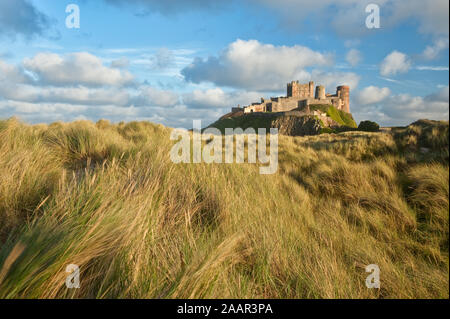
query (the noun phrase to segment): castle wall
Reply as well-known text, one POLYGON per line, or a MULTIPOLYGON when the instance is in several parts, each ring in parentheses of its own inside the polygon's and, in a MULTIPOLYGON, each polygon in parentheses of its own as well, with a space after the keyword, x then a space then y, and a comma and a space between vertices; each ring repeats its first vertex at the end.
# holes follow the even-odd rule
POLYGON ((303 107, 309 105, 314 105, 312 104, 319 105, 331 105, 332 103, 332 99, 328 98, 320 99, 313 98, 309 98, 302 101, 299 101, 299 107, 303 107))
POLYGON ((282 112, 291 110, 297 108, 299 100, 298 98, 292 98, 280 97, 278 98, 274 98, 269 101, 265 100, 261 103, 254 103, 244 109, 244 113, 259 112, 282 112))
POLYGON ((298 98, 281 98, 277 101, 279 102, 273 103, 272 101, 272 112, 279 112, 288 111, 298 107, 298 98))

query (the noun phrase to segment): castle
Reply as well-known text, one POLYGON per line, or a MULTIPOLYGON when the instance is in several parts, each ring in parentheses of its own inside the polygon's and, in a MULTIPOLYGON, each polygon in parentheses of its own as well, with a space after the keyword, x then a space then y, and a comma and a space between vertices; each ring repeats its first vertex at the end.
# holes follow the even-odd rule
POLYGON ((349 86, 342 85, 337 87, 336 94, 329 94, 325 93, 325 87, 321 85, 315 87, 313 80, 305 84, 301 84, 297 81, 293 81, 287 84, 287 97, 274 97, 267 99, 261 98, 261 103, 252 103, 251 105, 243 107, 233 107, 232 112, 244 111, 244 113, 261 112, 283 112, 290 111, 295 109, 302 110, 308 109, 308 105, 316 105, 320 104, 327 105, 332 105, 337 109, 345 112, 350 113, 349 98, 350 90, 349 86))

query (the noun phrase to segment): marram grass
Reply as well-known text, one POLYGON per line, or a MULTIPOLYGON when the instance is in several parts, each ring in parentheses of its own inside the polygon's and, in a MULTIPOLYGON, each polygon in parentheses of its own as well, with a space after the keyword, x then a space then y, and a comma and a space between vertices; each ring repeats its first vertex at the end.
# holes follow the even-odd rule
POLYGON ((12 119, 0 122, 0 298, 449 298, 449 205, 448 122, 419 122, 407 127, 379 133, 351 132, 308 137, 279 136, 279 169, 275 175, 260 175, 256 164, 173 164, 170 160, 170 129, 145 122, 111 124, 105 120, 94 123, 83 121, 30 126, 12 119), (381 289, 367 289, 365 266, 376 263, 380 268, 381 289), (80 265, 80 289, 67 289, 65 283, 67 264, 80 265))

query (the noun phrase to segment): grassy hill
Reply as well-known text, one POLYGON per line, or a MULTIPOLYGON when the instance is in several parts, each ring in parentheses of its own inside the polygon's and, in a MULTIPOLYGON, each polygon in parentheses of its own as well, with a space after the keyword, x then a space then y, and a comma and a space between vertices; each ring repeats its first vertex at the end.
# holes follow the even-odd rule
MULTIPOLYGON (((299 122, 296 124, 300 125, 304 122, 308 122, 308 119, 313 119, 317 117, 311 115, 301 121, 297 120, 300 116, 292 114, 296 112, 286 112, 272 113, 268 112, 246 113, 240 112, 239 114, 235 113, 229 113, 222 117, 217 121, 211 124, 210 127, 214 127, 219 129, 223 133, 225 132, 225 128, 240 128, 244 129, 249 128, 253 128, 257 131, 257 128, 264 128, 268 129, 272 127, 277 127, 277 124, 283 123, 284 125, 295 126, 293 122, 299 122)), ((318 122, 322 127, 321 133, 336 133, 338 131, 352 130, 358 127, 351 114, 345 112, 337 109, 331 105, 310 105, 310 111, 320 110, 333 120, 335 124, 340 125, 339 129, 335 128, 325 127, 322 121, 318 120, 318 122)), ((290 134, 280 133, 286 135, 292 135, 290 134)), ((315 134, 307 134, 311 136, 315 134)), ((317 133, 320 133, 319 129, 317 133)))
POLYGON ((258 128, 263 128, 270 129, 272 126, 272 122, 280 116, 275 113, 243 113, 239 116, 232 116, 232 112, 229 117, 221 118, 217 121, 211 124, 210 127, 214 127, 220 130, 224 135, 225 131, 225 128, 240 128, 244 129, 251 128, 255 129, 256 132, 258 128))
POLYGON ((146 122, 111 124, 106 121, 94 123, 83 121, 30 126, 11 119, 0 123, 0 298, 350 298, 449 298, 449 203, 448 122, 420 121, 411 126, 378 133, 351 132, 304 137, 279 136, 279 169, 275 175, 259 175, 258 164, 172 164, 168 154, 174 142, 169 139, 170 129, 146 122), (377 264, 381 271, 381 289, 366 289, 365 265, 377 264), (78 264, 81 271, 81 288, 68 290, 65 286, 67 264, 78 264))

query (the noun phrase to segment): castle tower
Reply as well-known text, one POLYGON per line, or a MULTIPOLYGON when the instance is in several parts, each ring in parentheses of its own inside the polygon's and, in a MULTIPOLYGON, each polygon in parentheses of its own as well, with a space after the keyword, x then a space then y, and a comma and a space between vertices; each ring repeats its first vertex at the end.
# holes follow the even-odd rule
POLYGON ((309 96, 306 97, 310 97, 313 98, 314 96, 314 92, 315 86, 313 81, 310 81, 309 84, 309 96))
POLYGON ((298 81, 293 81, 287 84, 287 97, 291 97, 296 96, 294 95, 298 93, 297 87, 298 83, 298 81))
POLYGON ((301 84, 300 85, 298 81, 293 81, 287 84, 287 97, 301 98, 305 98, 314 97, 314 82, 312 81, 306 84, 301 84))
POLYGON ((318 99, 324 99, 326 98, 325 91, 325 87, 321 85, 316 87, 315 98, 318 99))
POLYGON ((342 110, 348 113, 350 113, 349 98, 349 94, 350 89, 349 86, 348 86, 342 85, 344 86, 338 86, 337 89, 337 96, 341 98, 342 102, 342 110))

